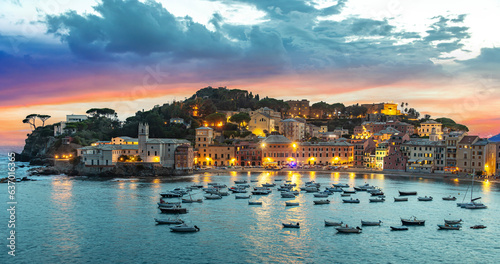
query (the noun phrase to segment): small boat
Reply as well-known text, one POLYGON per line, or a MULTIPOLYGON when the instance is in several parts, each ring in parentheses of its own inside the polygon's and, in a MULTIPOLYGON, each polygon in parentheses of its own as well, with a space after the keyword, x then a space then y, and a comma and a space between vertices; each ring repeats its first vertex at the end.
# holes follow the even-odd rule
POLYGON ((365 185, 354 187, 355 190, 360 191, 368 191, 369 189, 373 189, 377 188, 374 186, 368 185, 370 184, 365 184, 365 185))
POLYGON ((214 183, 209 183, 207 184, 215 188, 225 188, 228 186, 224 184, 214 183))
POLYGON ((247 199, 251 198, 251 195, 235 195, 235 199, 247 199))
POLYGON ((240 188, 248 188, 251 186, 248 184, 237 184, 236 186, 240 188))
POLYGON ((425 220, 419 220, 414 216, 408 219, 405 219, 401 218, 402 224, 403 225, 425 225, 425 220))
POLYGON ((299 202, 285 202, 285 205, 288 206, 299 206, 299 202))
POLYGON ((190 186, 186 188, 193 189, 199 189, 205 187, 201 184, 195 184, 197 183, 193 184, 190 186))
POLYGON ((202 203, 203 201, 201 198, 199 199, 182 199, 182 203, 202 203))
POLYGON ((342 193, 347 194, 355 194, 356 192, 356 190, 344 190, 344 192, 342 193))
POLYGON ((381 226, 379 225, 383 222, 381 220, 377 221, 365 221, 361 220, 361 225, 364 226, 381 226))
POLYGON ((250 182, 258 182, 258 180, 252 179, 254 180, 250 180, 250 182))
POLYGON ((433 199, 433 197, 431 196, 427 197, 429 196, 424 196, 426 197, 418 197, 418 201, 432 201, 433 199))
POLYGON ((245 193, 248 191, 244 188, 240 187, 234 187, 227 189, 233 193, 245 193))
POLYGON ((282 198, 295 198, 295 194, 290 192, 282 192, 281 195, 282 198))
POLYGON ((402 191, 399 191, 400 196, 406 196, 413 195, 417 195, 417 192, 415 191, 410 191, 406 192, 402 191))
POLYGON ((284 180, 282 179, 274 179, 275 182, 284 180))
POLYGON ((319 198, 327 198, 329 195, 329 193, 323 193, 325 192, 321 193, 314 194, 314 197, 319 198))
POLYGON ((172 232, 198 232, 200 230, 195 224, 194 226, 192 225, 183 224, 181 225, 175 226, 170 228, 172 232))
POLYGON ((248 204, 251 205, 262 205, 262 201, 249 201, 248 204))
POLYGON ((447 219, 444 220, 445 224, 461 224, 462 220, 463 221, 462 219, 456 220, 445 220, 447 219))
POLYGON ((472 229, 483 229, 487 227, 483 225, 475 225, 470 227, 472 229))
POLYGON ((307 186, 303 189, 307 192, 318 192, 319 190, 317 187, 313 186, 307 186))
POLYGON ((337 222, 324 220, 325 226, 340 226, 344 223, 341 221, 342 222, 337 222))
POLYGON ((373 192, 372 191, 371 196, 384 196, 384 193, 381 191, 377 191, 379 192, 373 192))
POLYGON ((204 199, 211 200, 222 199, 222 196, 217 194, 213 194, 204 196, 206 198, 204 199))
POLYGON ((274 187, 277 185, 274 183, 266 183, 262 184, 262 187, 274 187))
POLYGON ((408 198, 406 197, 394 197, 394 202, 399 202, 408 201, 408 198))
POLYGON ((350 198, 352 199, 343 199, 343 202, 346 203, 360 203, 360 200, 358 199, 354 199, 350 198))
POLYGON ((461 226, 462 225, 455 224, 457 225, 443 224, 445 225, 439 224, 437 225, 439 230, 460 230, 461 226))
POLYGON ((173 214, 185 214, 187 213, 187 209, 180 206, 176 206, 172 207, 164 207, 166 208, 161 207, 158 209, 160 209, 162 213, 173 214))
POLYGON ((165 219, 158 219, 156 218, 154 219, 158 225, 163 224, 183 224, 184 222, 183 220, 179 219, 173 219, 169 218, 165 219))
POLYGON ((164 198, 178 198, 183 196, 183 194, 182 193, 172 192, 167 192, 165 193, 160 193, 160 195, 164 198))
POLYGON ((332 184, 334 187, 343 188, 349 188, 349 186, 350 185, 346 184, 339 183, 335 184, 336 183, 332 184))
POLYGON ((369 201, 372 202, 383 202, 386 200, 383 198, 370 198, 369 201))
POLYGON ((361 233, 362 229, 359 227, 348 227, 346 224, 345 226, 341 226, 336 228, 336 230, 340 233, 361 233))
POLYGON ((294 224, 292 223, 287 224, 283 223, 282 222, 283 228, 300 228, 300 224, 298 223, 294 224))
POLYGON ((319 200, 313 201, 315 205, 324 204, 329 204, 330 202, 331 201, 327 199, 325 200, 319 200))
POLYGON ((172 207, 177 206, 182 204, 179 202, 164 202, 162 199, 160 203, 156 203, 158 204, 158 207, 164 207, 162 208, 168 207, 172 207))
POLYGON ((267 190, 256 190, 251 192, 253 193, 251 194, 256 195, 267 195, 271 193, 271 191, 267 190))
POLYGON ((350 197, 351 195, 352 194, 343 193, 341 195, 340 193, 341 197, 350 197))
POLYGON ((248 182, 245 180, 237 180, 233 182, 236 184, 244 184, 248 182))
POLYGON ((325 190, 329 192, 343 192, 344 190, 342 188, 338 187, 327 187, 325 190))
POLYGON ((464 207, 467 209, 487 209, 487 206, 481 203, 477 203, 473 202, 468 204, 464 207))
POLYGON ((408 230, 408 227, 404 226, 398 227, 394 226, 390 226, 392 232, 393 231, 404 231, 408 230))
POLYGON ((217 192, 219 193, 215 193, 221 196, 229 196, 229 192, 217 192))
POLYGON ((449 196, 447 197, 442 197, 443 200, 448 201, 454 201, 458 198, 450 196, 449 196))
POLYGON ((271 192, 272 190, 268 187, 254 187, 254 190, 259 191, 264 191, 262 190, 269 191, 271 192))

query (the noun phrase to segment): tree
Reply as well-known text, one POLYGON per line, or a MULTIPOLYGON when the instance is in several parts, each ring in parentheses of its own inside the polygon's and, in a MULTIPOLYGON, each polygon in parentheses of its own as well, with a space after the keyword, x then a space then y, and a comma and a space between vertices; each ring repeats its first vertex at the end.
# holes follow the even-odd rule
POLYGON ((49 115, 38 115, 38 118, 42 120, 42 126, 44 126, 45 121, 49 119, 50 118, 52 117, 49 115))
POLYGON ((432 115, 426 114, 424 118, 426 120, 428 120, 432 117, 430 116, 432 115))
POLYGON ((242 112, 237 114, 236 114, 230 117, 230 121, 238 124, 238 125, 241 130, 242 125, 244 125, 244 123, 248 123, 251 119, 251 118, 248 113, 242 112))
POLYGON ((117 117, 117 112, 116 114, 115 110, 108 108, 92 108, 88 110, 85 112, 93 117, 97 117, 97 118, 102 116, 105 117, 112 119, 117 117))
POLYGON ((219 126, 220 123, 224 124, 226 120, 226 115, 222 113, 213 113, 205 117, 205 121, 209 123, 209 125, 211 124, 214 126, 219 126))
POLYGON ((27 115, 25 119, 24 118, 23 123, 27 123, 31 125, 34 131, 37 127, 36 126, 36 119, 38 116, 38 114, 29 114, 31 115, 27 115))

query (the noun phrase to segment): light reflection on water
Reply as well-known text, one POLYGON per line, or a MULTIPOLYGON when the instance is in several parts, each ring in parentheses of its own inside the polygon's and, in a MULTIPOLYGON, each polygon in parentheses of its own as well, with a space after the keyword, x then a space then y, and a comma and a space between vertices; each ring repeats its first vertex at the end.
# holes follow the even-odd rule
MULTIPOLYGON (((475 183, 474 196, 481 196, 489 208, 485 210, 468 210, 457 208, 454 202, 442 201, 441 196, 455 195, 458 201, 470 198, 469 182, 451 178, 443 181, 418 177, 409 179, 379 174, 356 175, 352 173, 327 172, 287 173, 269 172, 249 174, 228 172, 224 175, 201 174, 188 177, 177 177, 170 180, 161 179, 110 181, 75 180, 64 177, 50 178, 36 182, 22 183, 18 197, 20 205, 19 241, 31 241, 21 246, 20 262, 54 263, 58 262, 129 263, 264 263, 275 262, 298 263, 357 263, 361 262, 406 263, 456 263, 465 262, 463 253, 467 252, 467 263, 492 263, 497 260, 499 248, 496 241, 499 235, 498 213, 500 198, 498 185, 484 182, 475 183), (382 188, 387 197, 386 203, 369 203, 370 194, 360 191, 352 196, 361 200, 361 204, 343 204, 339 193, 328 197, 333 203, 326 205, 313 205, 313 194, 302 192, 297 198, 283 199, 275 187, 269 196, 253 196, 251 200, 263 201, 263 206, 248 206, 248 200, 237 200, 231 195, 220 200, 205 200, 200 204, 186 204, 189 213, 180 217, 200 227, 201 232, 193 234, 178 234, 169 232, 168 226, 155 226, 153 218, 169 216, 159 214, 156 203, 160 192, 199 183, 217 182, 232 186, 235 180, 245 179, 252 187, 266 182, 284 184, 284 180, 290 180, 299 186, 313 179, 324 187, 339 182, 354 185, 371 184, 382 188), (333 227, 324 227, 324 219, 343 221, 353 226, 360 225, 360 220, 383 221, 382 227, 364 227, 361 235, 339 235, 333 227), (413 215, 428 221, 425 227, 410 227, 409 232, 390 232, 389 225, 400 225, 399 217, 409 217, 413 215), (393 198, 399 190, 416 190, 421 195, 432 195, 435 199, 431 202, 419 202, 411 195, 408 202, 394 203, 393 198), (436 225, 453 218, 465 220, 464 229, 459 231, 437 231, 436 225), (300 222, 301 229, 283 229, 281 223, 300 222), (484 230, 472 230, 467 227, 475 224, 484 224, 489 227, 484 230), (296 207, 287 207, 284 202, 294 200, 301 204, 296 207), (251 183, 249 179, 258 179, 259 183, 251 183)), ((200 190, 193 192, 193 198, 203 198, 200 190)))

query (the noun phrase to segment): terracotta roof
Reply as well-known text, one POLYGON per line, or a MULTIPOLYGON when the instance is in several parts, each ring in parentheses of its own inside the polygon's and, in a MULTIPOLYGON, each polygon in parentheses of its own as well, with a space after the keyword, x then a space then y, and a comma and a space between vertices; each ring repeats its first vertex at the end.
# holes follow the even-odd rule
POLYGON ((288 144, 292 143, 292 141, 284 136, 282 135, 272 135, 263 140, 263 143, 270 144, 288 144))
POLYGON ((458 143, 461 144, 465 144, 469 145, 473 143, 473 142, 480 137, 476 136, 464 136, 460 142, 458 143))

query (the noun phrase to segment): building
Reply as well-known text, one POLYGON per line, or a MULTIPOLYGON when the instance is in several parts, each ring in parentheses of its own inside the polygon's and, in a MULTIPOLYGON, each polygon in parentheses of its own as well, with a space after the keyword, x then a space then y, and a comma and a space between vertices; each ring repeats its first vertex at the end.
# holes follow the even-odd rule
POLYGON ((388 155, 389 147, 389 143, 388 141, 385 141, 378 143, 376 148, 375 151, 375 168, 382 170, 384 169, 384 158, 388 155))
POLYGON ((321 142, 315 143, 305 142, 299 143, 292 154, 292 158, 296 160, 299 165, 352 165, 354 160, 354 145, 348 142, 344 141, 336 141, 332 142, 321 142))
POLYGON ((350 143, 354 145, 354 151, 353 166, 356 167, 363 168, 361 167, 366 167, 365 160, 365 152, 369 149, 373 148, 374 150, 376 147, 376 143, 370 138, 368 139, 351 139, 350 143))
POLYGON ((117 145, 138 145, 138 140, 137 138, 133 138, 126 136, 121 136, 123 137, 118 137, 112 138, 110 144, 117 145))
POLYGON ((65 134, 72 134, 76 132, 76 128, 71 127, 70 129, 66 127, 68 123, 74 123, 83 121, 88 119, 88 115, 66 115, 66 121, 62 121, 54 124, 54 136, 59 136, 65 134))
POLYGON ((383 170, 386 171, 406 171, 407 158, 403 155, 403 154, 397 147, 393 145, 389 145, 387 154, 383 159, 383 170))
POLYGON ((365 107, 367 110, 367 114, 374 114, 374 115, 378 114, 382 114, 390 116, 397 115, 401 115, 401 114, 400 110, 396 109, 398 108, 398 104, 392 103, 379 103, 377 104, 362 104, 361 106, 365 107))
POLYGON ((421 124, 421 125, 418 129, 418 135, 421 137, 429 137, 433 131, 439 136, 439 140, 442 140, 443 131, 442 130, 442 124, 433 120, 429 120, 427 121, 421 124))
POLYGON ((215 144, 214 140, 215 138, 215 134, 213 129, 208 127, 201 127, 196 129, 195 145, 197 149, 197 155, 195 158, 195 163, 199 166, 233 166, 236 164, 235 151, 235 146, 231 145, 219 144, 215 144))
POLYGON ((305 138, 306 124, 295 119, 284 119, 286 120, 282 120, 279 124, 279 132, 292 141, 299 141, 305 138))
POLYGON ((477 136, 463 136, 461 140, 458 142, 457 147, 457 157, 456 162, 457 170, 458 172, 473 173, 473 168, 471 158, 472 160, 472 144, 476 143, 479 139, 479 137, 477 136))
POLYGON ((256 142, 242 141, 235 144, 236 152, 236 163, 241 166, 262 166, 262 149, 260 143, 256 142))
POLYGON ((406 170, 410 172, 425 172, 429 173, 433 172, 436 168, 435 161, 436 163, 436 153, 441 149, 444 153, 445 146, 443 142, 439 141, 431 141, 427 139, 412 139, 401 144, 401 150, 403 154, 407 159, 406 170))
POLYGON ((213 129, 209 127, 201 127, 196 129, 195 142, 195 148, 200 149, 198 148, 205 147, 214 143, 215 134, 213 129))
POLYGON ((88 116, 86 115, 75 115, 71 114, 73 115, 67 115, 66 118, 66 122, 69 123, 76 122, 80 122, 88 119, 88 116))
POLYGON ((139 154, 138 145, 123 145, 101 144, 90 146, 79 148, 77 150, 77 156, 81 157, 83 162, 85 166, 90 167, 110 167, 115 166, 117 162, 121 162, 125 161, 119 159, 123 156, 131 156, 135 157, 139 154))
POLYGON ((457 148, 458 144, 466 134, 467 133, 455 131, 457 132, 451 132, 445 136, 446 155, 445 160, 445 169, 444 167, 445 172, 449 172, 453 173, 457 171, 458 171, 457 162, 457 148))
POLYGON ((292 153, 294 149, 298 147, 297 143, 292 143, 292 141, 286 137, 282 135, 273 135, 269 136, 261 142, 262 154, 262 166, 270 166, 275 165, 280 166, 288 164, 292 162, 296 162, 296 158, 292 158, 292 153))
POLYGON ((308 118, 310 115, 310 110, 309 101, 305 99, 301 100, 293 100, 287 101, 287 102, 290 107, 291 108, 287 111, 287 115, 292 118, 299 117, 304 118, 308 118))
POLYGON ((397 121, 389 121, 385 122, 363 122, 360 128, 358 125, 354 130, 354 135, 356 136, 362 134, 374 134, 379 132, 388 128, 392 128, 402 133, 407 134, 410 136, 414 134, 415 132, 414 126, 405 122, 397 121))
POLYGON ((189 145, 179 145, 175 150, 175 169, 180 170, 192 170, 194 166, 194 155, 193 148, 189 145))
POLYGON ((248 124, 248 130, 252 132, 254 134, 261 137, 266 137, 266 135, 277 130, 275 130, 276 122, 275 124, 275 119, 273 118, 269 115, 267 113, 254 111, 250 115, 251 119, 248 124))

